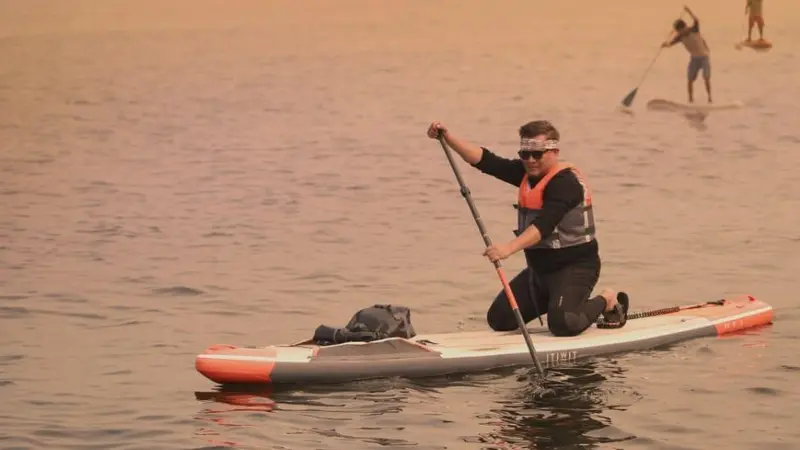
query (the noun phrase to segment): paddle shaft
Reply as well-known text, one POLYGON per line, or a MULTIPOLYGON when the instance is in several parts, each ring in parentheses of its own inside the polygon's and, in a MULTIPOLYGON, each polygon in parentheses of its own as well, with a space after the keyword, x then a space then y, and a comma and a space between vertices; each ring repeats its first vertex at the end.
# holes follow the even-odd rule
MULTIPOLYGON (((745 11, 744 19, 742 23, 742 28, 743 38, 741 39, 745 39, 744 35, 747 31, 748 17, 748 13, 749 12, 745 11)), ((735 44, 735 48, 738 50, 742 49, 743 45, 740 41, 735 44)))
MULTIPOLYGON (((503 285, 505 293, 518 325, 521 330, 533 361, 539 373, 543 375, 544 371, 537 357, 531 338, 519 309, 517 302, 502 268, 500 260, 492 262, 503 285)), ((491 241, 467 187, 440 131, 438 139, 459 184, 461 193, 464 197, 467 203, 486 246, 487 247, 493 245, 491 241)))
MULTIPOLYGON (((641 85, 645 78, 648 73, 653 66, 660 54, 663 48, 660 44, 659 47, 654 57, 644 72, 637 86, 641 85)), ((670 30, 670 31, 664 39, 665 40, 669 38, 673 34, 674 30, 670 30)), ((683 17, 683 9, 678 17, 679 19, 683 17)))

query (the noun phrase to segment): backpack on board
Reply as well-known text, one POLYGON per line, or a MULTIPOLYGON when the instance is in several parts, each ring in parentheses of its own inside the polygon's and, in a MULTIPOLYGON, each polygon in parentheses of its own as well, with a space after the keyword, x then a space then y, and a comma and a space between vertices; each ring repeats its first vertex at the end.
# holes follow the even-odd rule
POLYGON ((314 334, 313 340, 318 345, 327 345, 358 341, 367 342, 392 337, 413 338, 416 334, 410 316, 410 309, 403 306, 384 304, 376 304, 370 307, 364 308, 356 312, 344 328, 336 328, 325 325, 318 326, 314 334))

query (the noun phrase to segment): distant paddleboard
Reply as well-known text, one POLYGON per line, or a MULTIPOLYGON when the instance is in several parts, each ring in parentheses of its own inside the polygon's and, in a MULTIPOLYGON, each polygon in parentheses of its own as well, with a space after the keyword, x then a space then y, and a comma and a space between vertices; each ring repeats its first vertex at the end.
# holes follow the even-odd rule
POLYGON ((767 40, 763 39, 759 39, 757 40, 753 40, 749 41, 745 40, 738 43, 736 45, 737 48, 747 47, 756 50, 767 50, 772 48, 773 44, 767 40))
POLYGON ((646 106, 649 110, 683 112, 707 112, 721 110, 729 110, 742 108, 744 105, 741 101, 737 101, 726 103, 690 103, 676 102, 669 100, 656 98, 648 101, 646 106))

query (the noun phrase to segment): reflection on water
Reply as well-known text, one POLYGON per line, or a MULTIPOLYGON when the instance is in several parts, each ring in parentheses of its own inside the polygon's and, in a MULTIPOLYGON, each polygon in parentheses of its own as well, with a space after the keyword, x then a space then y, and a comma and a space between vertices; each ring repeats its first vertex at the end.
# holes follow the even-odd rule
MULTIPOLYGON (((210 403, 195 418, 204 424, 196 431, 196 436, 213 445, 223 445, 241 448, 249 448, 247 433, 241 433, 241 429, 256 429, 256 435, 250 435, 255 447, 260 449, 266 440, 272 442, 282 433, 297 436, 314 436, 324 442, 337 441, 378 444, 383 446, 410 445, 415 443, 405 439, 385 436, 381 427, 359 427, 356 432, 350 432, 351 423, 366 415, 376 417, 395 414, 401 411, 408 400, 409 387, 386 389, 392 385, 391 381, 380 380, 376 382, 349 383, 333 389, 329 386, 321 388, 294 389, 266 387, 223 387, 211 392, 195 392, 196 400, 210 403), (274 423, 263 427, 263 421, 274 419, 266 414, 280 412, 292 418, 284 420, 279 419, 274 423), (308 425, 300 429, 291 430, 292 426, 304 422, 308 425), (348 423, 347 427, 341 427, 340 423, 348 423)), ((418 395, 425 391, 420 389, 413 393, 418 395)))
POLYGON ((540 449, 593 448, 600 443, 621 441, 635 438, 614 428, 605 412, 612 409, 623 410, 639 399, 639 394, 625 387, 624 370, 609 360, 585 362, 581 364, 549 370, 546 377, 511 390, 506 399, 498 402, 501 406, 492 410, 498 429, 487 435, 480 436, 480 441, 501 444, 499 448, 533 448, 540 449))
POLYGON ((696 129, 700 131, 705 131, 708 127, 705 120, 708 116, 708 113, 699 111, 697 112, 688 112, 684 114, 684 116, 691 127, 696 129))
MULTIPOLYGON (((709 115, 709 112, 703 111, 693 111, 687 112, 677 111, 678 116, 679 115, 686 119, 689 126, 699 131, 706 131, 708 127, 706 120, 709 115)), ((635 111, 629 108, 620 105, 616 107, 616 111, 622 114, 625 114, 632 117, 636 115, 635 111)), ((676 111, 654 109, 654 111, 661 112, 676 112, 676 111)))
MULTIPOLYGON (((217 442, 236 442, 241 428, 252 427, 266 420, 298 424, 298 416, 306 417, 306 426, 296 433, 311 433, 338 441, 432 448, 473 445, 477 448, 533 448, 540 449, 593 448, 602 443, 624 441, 635 437, 614 427, 606 413, 611 410, 624 410, 639 399, 640 395, 626 386, 624 370, 610 360, 588 360, 577 364, 549 369, 544 378, 517 368, 478 374, 411 380, 398 379, 357 382, 335 386, 293 388, 257 387, 220 387, 212 391, 195 393, 195 398, 205 405, 196 418, 204 423, 197 435, 204 438, 215 436, 217 442), (397 414, 415 416, 415 420, 443 424, 452 423, 452 415, 459 414, 458 421, 472 423, 475 427, 460 427, 445 438, 450 442, 416 441, 422 437, 404 433, 408 418, 386 419, 397 414), (373 427, 352 429, 353 422, 364 416, 372 416, 373 427), (473 405, 460 396, 469 390, 469 400, 481 399, 473 405)), ((275 437, 275 425, 260 428, 261 439, 275 437)), ((240 448, 244 443, 231 444, 240 448)))

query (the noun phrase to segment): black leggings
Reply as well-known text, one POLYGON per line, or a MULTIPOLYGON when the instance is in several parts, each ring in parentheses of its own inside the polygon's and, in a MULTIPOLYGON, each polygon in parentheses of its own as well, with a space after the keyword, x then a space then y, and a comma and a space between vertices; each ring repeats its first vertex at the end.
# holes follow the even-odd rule
MULTIPOLYGON (((555 272, 542 275, 532 273, 530 268, 525 268, 509 282, 525 324, 537 318, 534 300, 541 315, 547 314, 547 323, 550 330, 555 336, 574 336, 580 334, 596 321, 607 305, 602 296, 589 297, 599 278, 601 264, 599 259, 572 264, 555 272), (534 286, 531 290, 531 280, 534 286)), ((494 331, 508 331, 519 328, 507 299, 506 293, 502 289, 487 312, 487 322, 494 331)))

